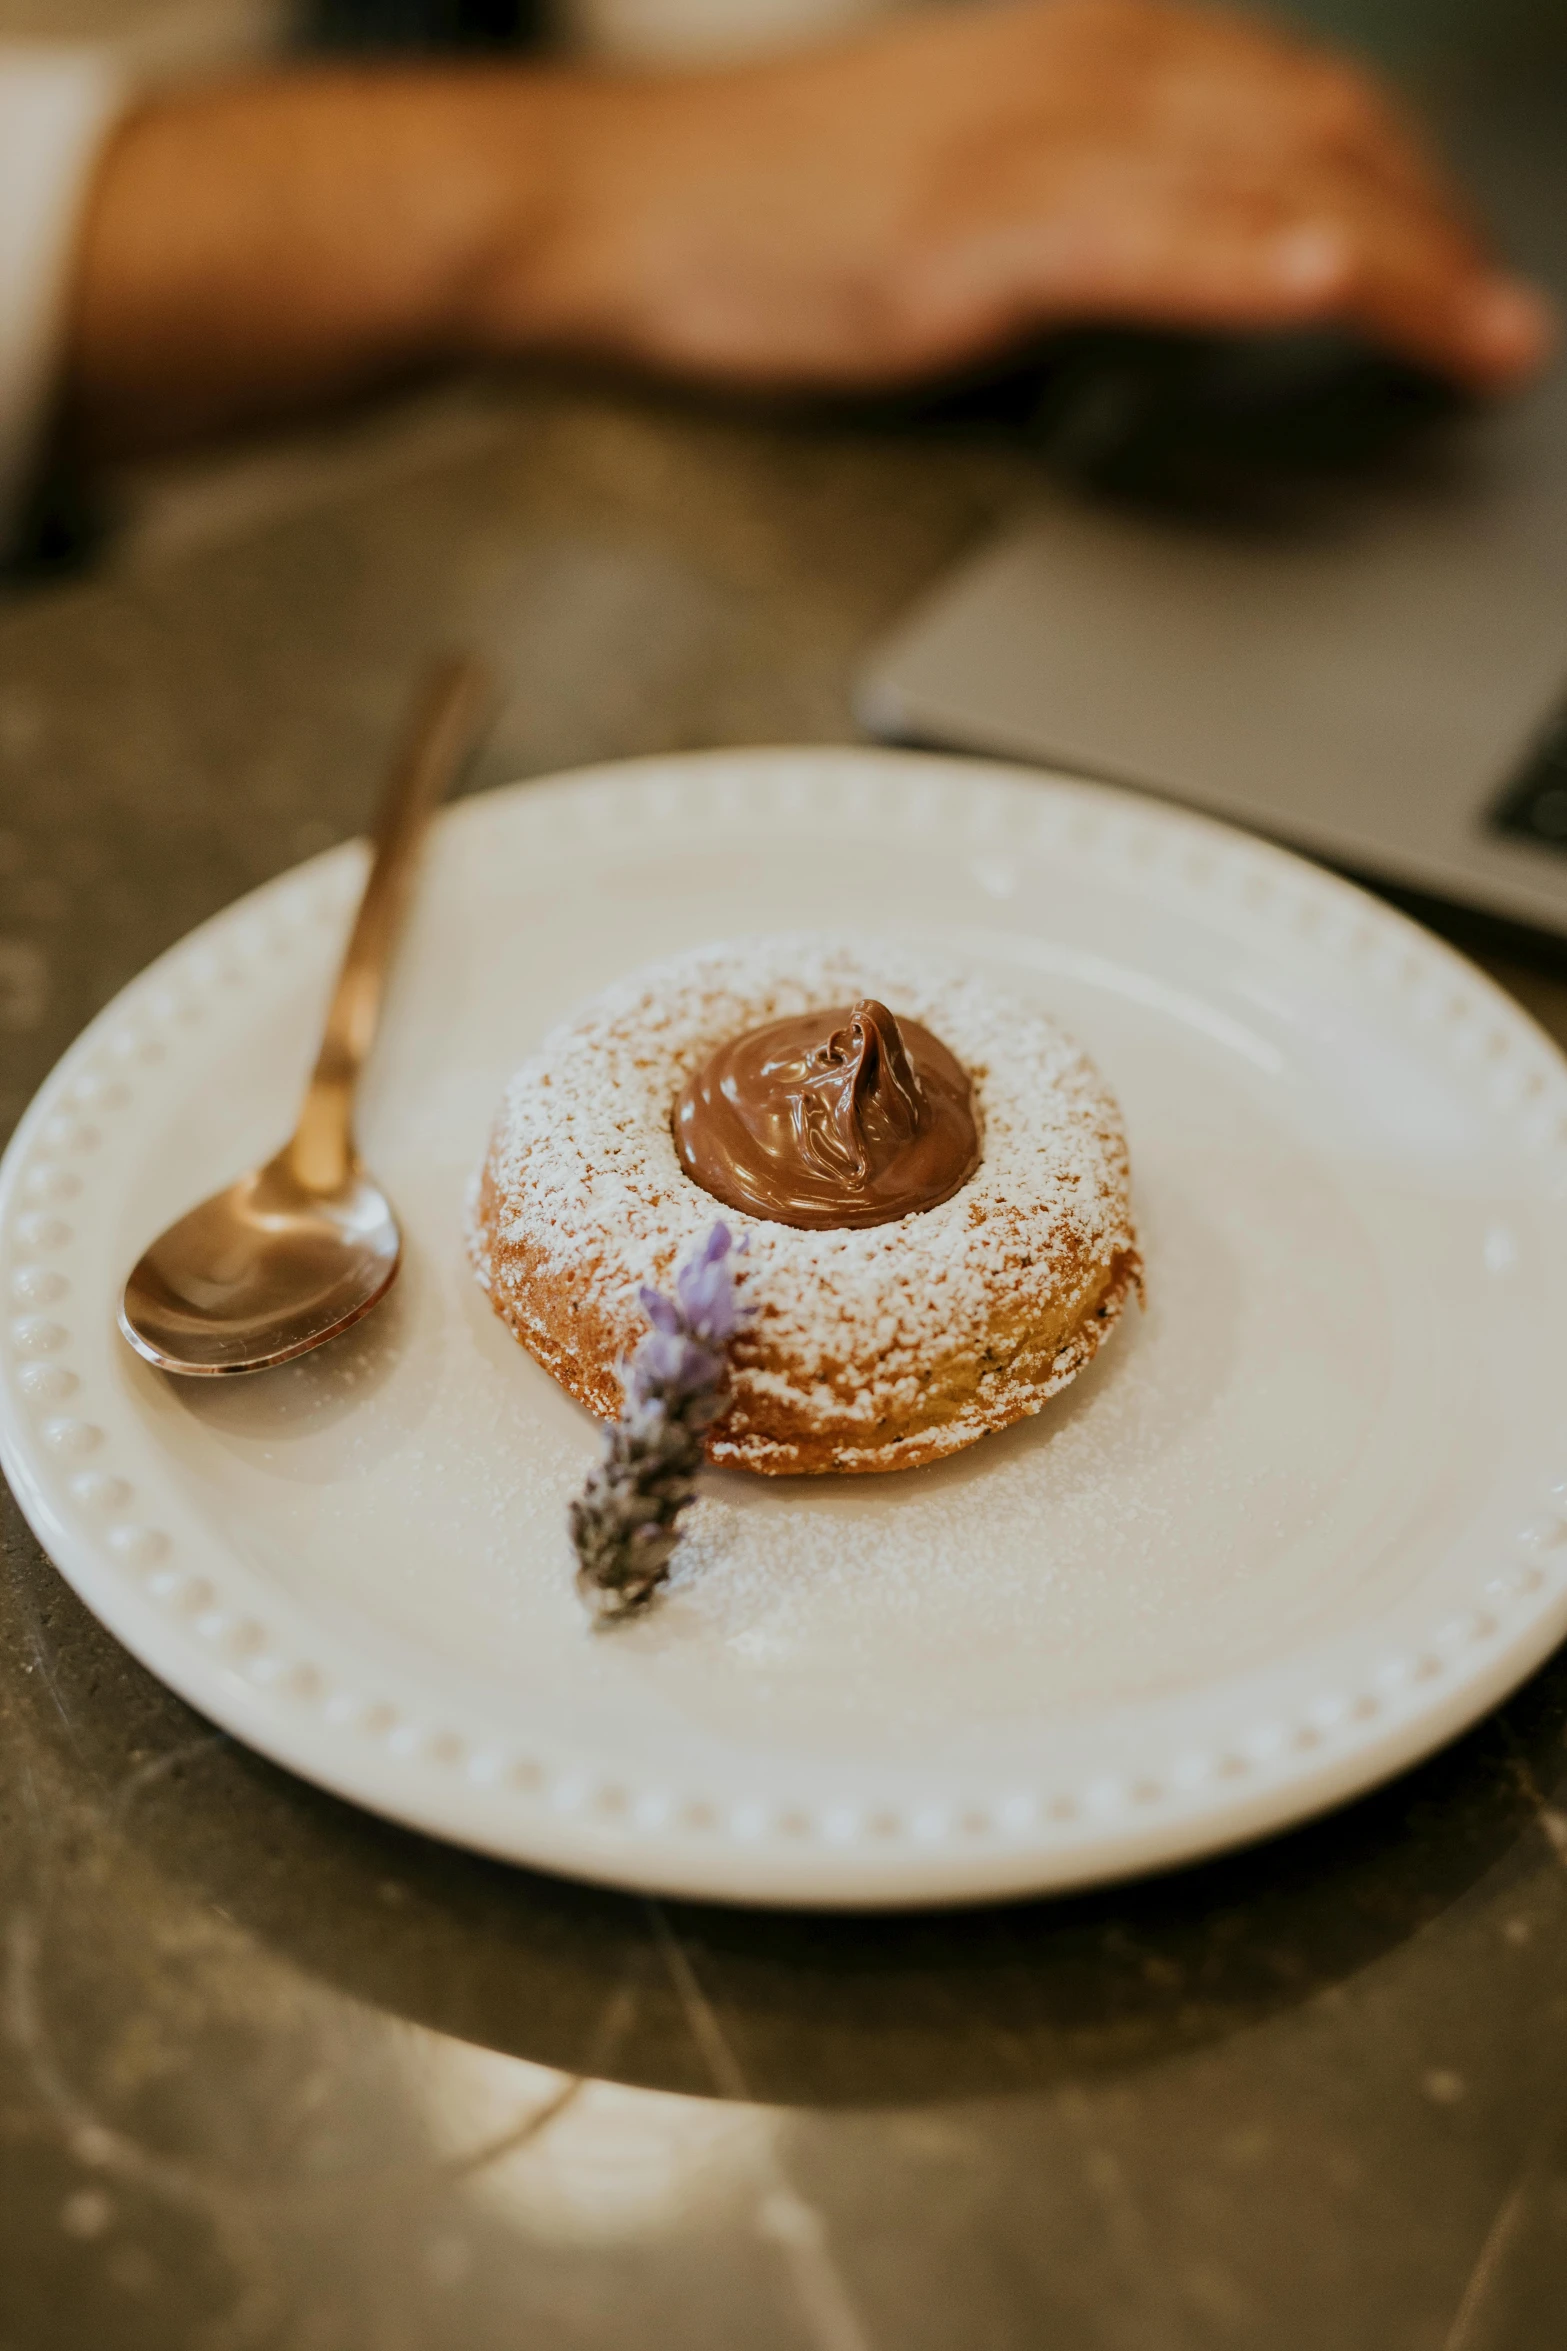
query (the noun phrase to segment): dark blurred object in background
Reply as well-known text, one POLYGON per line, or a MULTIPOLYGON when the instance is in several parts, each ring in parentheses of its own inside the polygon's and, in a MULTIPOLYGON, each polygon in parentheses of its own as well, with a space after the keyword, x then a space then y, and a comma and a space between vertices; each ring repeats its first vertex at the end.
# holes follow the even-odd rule
POLYGON ((302 0, 295 18, 295 38, 298 46, 324 52, 421 54, 446 52, 475 55, 530 49, 543 39, 546 14, 544 0, 302 0))
POLYGON ((1029 425, 1040 447, 1064 473, 1113 494, 1201 506, 1269 476, 1284 480, 1355 474, 1381 465, 1469 405, 1454 387, 1409 364, 1376 352, 1346 331, 1314 329, 1243 335, 1087 332, 1070 339, 1053 367, 1040 378, 1029 425))
POLYGON ((1313 484, 1354 480, 1418 452, 1444 424, 1473 410, 1457 389, 1419 368, 1375 351, 1347 330, 1320 328, 1240 334, 1087 327, 1047 337, 1020 354, 942 386, 921 388, 867 405, 870 420, 1023 435, 1056 475, 1109 497, 1169 511, 1232 516, 1270 512, 1313 484))

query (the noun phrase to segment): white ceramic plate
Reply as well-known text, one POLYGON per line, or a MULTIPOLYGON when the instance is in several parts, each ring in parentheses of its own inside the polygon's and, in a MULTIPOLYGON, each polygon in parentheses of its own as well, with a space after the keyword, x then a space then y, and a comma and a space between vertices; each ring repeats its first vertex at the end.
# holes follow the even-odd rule
POLYGON ((25 1117, 0 1171, 5 1467, 42 1541, 92 1609, 146 1664, 216 1721, 303 1774, 393 1816, 496 1853, 638 1887, 833 1906, 945 1900, 1070 1884, 1180 1860, 1300 1818, 1383 1777, 1468 1724, 1545 1656, 1567 1628, 1567 1072, 1553 1046, 1483 976, 1394 913, 1302 862, 1211 823, 1092 785, 913 755, 827 751, 735 753, 637 763, 472 800, 441 823, 364 1108, 365 1153, 403 1212, 409 1262, 387 1306, 329 1351, 249 1382, 168 1382, 133 1358, 112 1327, 118 1280, 155 1230, 287 1131, 363 863, 352 845, 288 874, 207 925, 127 988, 66 1055, 25 1117), (596 1429, 505 1335, 464 1267, 461 1198, 507 1072, 578 999, 637 963, 705 939, 805 925, 936 938, 1056 1013, 1100 1061, 1127 1113, 1150 1300, 1044 1415, 930 1470, 845 1482, 712 1476, 678 1584, 644 1623, 594 1636, 574 1597, 563 1510, 597 1446, 596 1429))

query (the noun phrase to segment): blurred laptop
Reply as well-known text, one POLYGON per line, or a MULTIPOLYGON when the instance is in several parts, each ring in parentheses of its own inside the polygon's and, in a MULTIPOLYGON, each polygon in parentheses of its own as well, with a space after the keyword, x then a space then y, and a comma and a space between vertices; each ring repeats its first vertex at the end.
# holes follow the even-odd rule
MULTIPOLYGON (((978 397, 1028 429, 1041 450, 1040 494, 1029 512, 945 579, 871 654, 857 683, 857 709, 870 730, 893 739, 1025 757, 1170 794, 1294 844, 1373 881, 1567 940, 1567 370, 1510 406, 1478 414, 1430 380, 1333 333, 1217 338, 1108 333, 1065 336, 978 397)), ((1512 111, 1493 97, 1447 126, 1504 242, 1561 295, 1567 290, 1567 72, 1555 90, 1538 75, 1512 111)))

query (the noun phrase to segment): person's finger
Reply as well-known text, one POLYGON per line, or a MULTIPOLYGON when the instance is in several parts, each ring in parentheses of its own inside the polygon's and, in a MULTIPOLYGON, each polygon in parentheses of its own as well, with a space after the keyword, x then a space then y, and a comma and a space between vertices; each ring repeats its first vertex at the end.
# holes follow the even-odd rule
POLYGON ((1315 63, 1292 89, 1288 104, 1295 146, 1303 161, 1313 159, 1358 170, 1388 194, 1421 206, 1450 229, 1465 236, 1478 253, 1484 243, 1470 197, 1398 97, 1367 80, 1359 71, 1331 59, 1315 63))
POLYGON ((1373 71, 1343 55, 1232 13, 1137 2, 1134 6, 1089 7, 1085 18, 1101 24, 1099 54, 1084 41, 1084 88, 1119 92, 1141 108, 1134 120, 1145 138, 1219 153, 1355 159, 1386 184, 1424 198, 1467 223, 1468 201, 1405 104, 1373 71))
POLYGON ((1277 208, 1266 222, 1215 193, 1150 169, 1146 158, 1128 157, 1109 175, 1098 157, 1079 172, 1055 176, 1036 202, 1002 205, 921 253, 904 275, 903 298, 891 313, 890 344, 907 344, 916 364, 961 359, 969 350, 1065 324, 1103 321, 1238 329, 1290 320, 1314 302, 1315 285, 1301 292, 1294 248, 1283 245, 1277 208))
POLYGON ((1112 175, 1099 157, 1065 185, 1058 165, 1032 204, 1013 204, 926 257, 910 312, 930 338, 1023 332, 1069 319, 1107 318, 1222 328, 1266 327, 1338 319, 1392 350, 1482 390, 1503 388, 1537 368, 1553 340, 1553 322, 1542 297, 1516 279, 1472 261, 1461 239, 1431 227, 1416 210, 1369 197, 1351 178, 1332 187, 1284 185, 1268 194, 1173 178, 1129 156, 1112 175))
POLYGON ((1546 298, 1525 281, 1497 266, 1457 269, 1425 239, 1413 238, 1358 220, 1347 224, 1315 219, 1287 233, 1279 249, 1303 293, 1303 306, 1316 314, 1342 319, 1382 345, 1480 392, 1504 390, 1536 373, 1555 343, 1555 320, 1546 298))
POLYGON ((1277 59, 1217 70, 1197 55, 1173 58, 1149 91, 1143 117, 1136 125, 1146 142, 1222 164, 1266 159, 1276 172, 1290 164, 1343 163, 1472 229, 1467 200, 1397 104, 1354 70, 1331 61, 1300 66, 1277 59))
POLYGON ((1282 247, 1286 265, 1325 313, 1351 322, 1372 339, 1481 390, 1500 389, 1537 369, 1551 347, 1554 326, 1546 299, 1491 256, 1476 235, 1445 206, 1388 184, 1356 159, 1339 159, 1304 170, 1280 188, 1282 204, 1296 208, 1282 247))
POLYGON ((1489 275, 1497 266, 1496 258, 1470 219, 1429 182, 1386 173, 1380 159, 1352 151, 1333 153, 1309 147, 1295 154, 1282 144, 1270 154, 1209 154, 1185 166, 1193 188, 1249 217, 1263 232, 1300 221, 1330 224, 1354 245, 1364 241, 1404 254, 1430 278, 1489 275))

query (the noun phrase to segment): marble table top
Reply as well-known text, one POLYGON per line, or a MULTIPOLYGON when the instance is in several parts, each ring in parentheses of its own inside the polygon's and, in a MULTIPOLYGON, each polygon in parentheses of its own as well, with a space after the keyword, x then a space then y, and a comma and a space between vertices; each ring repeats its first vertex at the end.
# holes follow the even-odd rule
MULTIPOLYGON (((619 1897, 480 1861, 365 1817, 235 1747, 123 1655, 58 1578, 6 1497, 0 1597, 0 2351, 643 2351, 1532 2351, 1558 2351, 1567 2296, 1567 1664, 1556 1662, 1449 1753, 1319 1825, 1159 1882, 977 1914, 863 1921, 753 1915, 619 1897)), ((669 746, 851 737, 847 681, 866 638, 1029 485, 1018 450, 913 431, 759 421, 579 384, 440 388, 297 438, 128 483, 123 534, 96 573, 0 603, 0 1121, 6 1129, 77 1028, 152 955, 242 890, 362 824, 410 678, 435 643, 477 641, 503 680, 505 706, 475 782, 669 746)), ((1566 1042, 1567 984, 1492 964, 1566 1042)))

